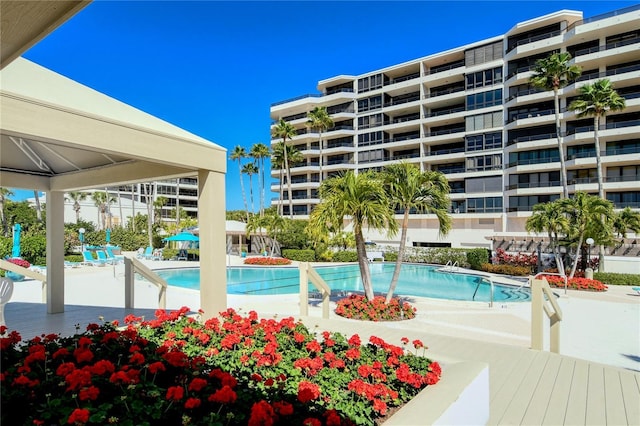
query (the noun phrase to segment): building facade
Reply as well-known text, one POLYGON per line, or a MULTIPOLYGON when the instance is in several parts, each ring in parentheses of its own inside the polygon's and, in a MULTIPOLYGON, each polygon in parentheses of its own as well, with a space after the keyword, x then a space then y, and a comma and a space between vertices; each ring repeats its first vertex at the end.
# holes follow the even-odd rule
MULTIPOLYGON (((597 184, 593 118, 579 119, 567 108, 583 85, 604 78, 610 79, 619 94, 626 99, 626 110, 606 115, 599 130, 606 197, 618 208, 640 208, 640 5, 584 19, 581 12, 564 10, 517 24, 506 34, 357 76, 341 75, 318 82, 319 93, 271 104, 273 125, 281 118, 296 127, 298 135, 289 142, 303 154, 304 162, 290 166, 294 216, 307 217, 318 202, 317 191, 320 184, 320 162, 323 180, 343 171, 381 170, 385 165, 401 161, 413 162, 423 170, 438 170, 447 176, 451 189, 453 229, 445 239, 438 238, 436 218, 431 215, 411 215, 408 244, 416 246, 491 247, 490 237, 501 235, 525 235, 524 225, 534 205, 559 198, 563 190, 560 181, 560 160, 556 135, 553 91, 538 91, 528 84, 535 61, 556 52, 570 52, 574 63, 582 68, 582 76, 560 91, 560 115, 569 194, 579 191, 597 194, 597 184), (326 106, 336 126, 322 133, 323 147, 320 151, 318 131, 307 128, 307 113, 317 106, 326 106)), ((273 199, 289 214, 287 185, 282 199, 273 199)), ((368 238, 381 242, 394 242, 393 238, 371 232, 368 238)), ((279 195, 280 183, 276 182, 270 189, 279 195)), ((281 171, 272 168, 272 178, 278 179, 281 171)), ((272 145, 282 141, 273 138, 272 145)))

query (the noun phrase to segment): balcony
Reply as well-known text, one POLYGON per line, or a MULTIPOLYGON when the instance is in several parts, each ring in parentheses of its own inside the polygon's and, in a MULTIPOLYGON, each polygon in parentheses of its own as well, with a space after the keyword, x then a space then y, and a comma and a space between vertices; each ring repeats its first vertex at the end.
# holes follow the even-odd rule
POLYGON ((555 109, 548 109, 546 110, 541 110, 521 113, 510 116, 507 123, 511 123, 517 120, 537 117, 550 115, 555 114, 555 109))
POLYGON ((520 46, 542 40, 551 38, 557 36, 561 34, 561 30, 555 30, 557 31, 546 32, 548 33, 541 34, 524 39, 518 41, 514 43, 507 49, 506 53, 508 53, 520 46))
POLYGON ((415 152, 415 153, 404 154, 400 155, 393 155, 391 159, 394 160, 402 160, 407 159, 418 158, 420 157, 420 153, 419 152, 415 152))
POLYGON ((518 91, 515 93, 509 96, 506 100, 506 102, 508 102, 516 98, 537 93, 545 93, 542 90, 534 88, 529 88, 531 89, 522 90, 518 91))
POLYGON ((577 26, 587 24, 601 20, 628 13, 638 10, 640 10, 640 4, 619 9, 609 12, 598 15, 592 17, 577 21, 571 24, 567 29, 568 32, 572 30, 577 26))
POLYGON ((550 158, 523 159, 508 163, 507 167, 509 168, 518 166, 529 165, 544 164, 557 162, 561 161, 556 157, 552 157, 550 158))
POLYGON ((424 73, 425 76, 431 75, 449 70, 465 66, 465 64, 464 60, 460 61, 459 61, 435 67, 433 67, 429 70, 424 73))
MULTIPOLYGON (((608 123, 599 126, 599 131, 606 130, 622 128, 636 126, 640 126, 640 120, 631 120, 627 121, 624 121, 608 123)), ((585 126, 577 127, 566 131, 566 136, 572 135, 578 133, 593 132, 595 126, 591 125, 592 126, 585 126)))
POLYGON ((459 106, 461 107, 457 107, 443 110, 434 111, 424 115, 424 118, 428 118, 446 115, 465 111, 465 106, 459 106))
POLYGON ((603 151, 603 155, 607 156, 622 155, 633 154, 640 153, 640 146, 633 146, 631 147, 615 149, 608 149, 605 151, 603 151))
POLYGON ((343 88, 341 89, 334 90, 325 94, 306 94, 295 97, 281 101, 276 102, 271 104, 271 108, 272 107, 308 98, 320 98, 326 96, 333 95, 339 93, 353 93, 354 91, 353 89, 343 88))
POLYGON ((576 82, 588 81, 593 80, 600 79, 617 75, 636 71, 640 70, 640 64, 633 65, 617 68, 611 69, 604 72, 586 74, 581 76, 576 79, 576 82))
POLYGON ((580 178, 568 179, 567 185, 580 185, 597 183, 597 177, 583 177, 585 178, 580 178))
POLYGON ((575 52, 575 57, 604 51, 612 49, 626 46, 634 44, 640 43, 640 37, 631 39, 625 40, 619 42, 611 43, 602 46, 598 46, 586 49, 579 50, 575 52))
POLYGON ((386 86, 406 81, 418 78, 419 78, 421 73, 417 72, 389 80, 385 85, 386 86))
POLYGON ((391 120, 384 123, 385 125, 402 123, 410 121, 418 120, 420 117, 419 113, 414 114, 401 117, 395 118, 391 120))
POLYGON ((434 156, 451 154, 465 152, 465 148, 463 147, 459 147, 461 148, 443 149, 439 149, 430 151, 429 155, 434 156))
POLYGON ((629 175, 610 177, 606 177, 604 178, 604 182, 610 183, 614 182, 631 182, 640 181, 640 174, 635 174, 637 175, 629 175))
POLYGON ((466 171, 465 167, 463 166, 458 166, 460 167, 456 167, 436 168, 433 170, 438 171, 444 174, 452 174, 465 173, 466 171))
POLYGON ((466 131, 465 127, 459 127, 457 128, 447 129, 437 130, 429 132, 427 132, 425 136, 430 137, 443 135, 457 133, 466 131))
POLYGON ((507 185, 504 190, 522 189, 526 189, 539 188, 549 187, 560 186, 560 181, 548 181, 546 182, 535 182, 519 183, 507 185))
POLYGON ((570 161, 576 159, 587 158, 591 158, 596 156, 595 150, 591 150, 591 151, 578 152, 565 156, 565 161, 570 161))
POLYGON ((391 100, 384 103, 384 107, 394 106, 416 101, 420 99, 420 98, 419 94, 417 94, 412 96, 400 99, 391 99, 391 100))
POLYGON ((436 90, 424 95, 424 98, 427 99, 446 95, 448 94, 460 92, 465 90, 465 88, 463 84, 462 86, 458 86, 440 90, 436 90))
POLYGON ((556 133, 555 132, 551 133, 548 133, 532 135, 516 137, 507 142, 507 146, 513 145, 517 143, 541 140, 552 139, 556 138, 556 133))
POLYGON ((385 140, 384 143, 388 143, 405 141, 408 140, 419 139, 420 137, 421 136, 417 133, 414 134, 404 135, 391 138, 385 140))

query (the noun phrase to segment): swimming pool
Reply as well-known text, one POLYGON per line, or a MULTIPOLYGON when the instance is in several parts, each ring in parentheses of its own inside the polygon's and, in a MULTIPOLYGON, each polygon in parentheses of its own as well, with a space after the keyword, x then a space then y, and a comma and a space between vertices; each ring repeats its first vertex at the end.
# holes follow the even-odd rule
MULTIPOLYGON (((490 284, 476 275, 437 271, 441 267, 427 265, 405 264, 402 268, 395 294, 403 296, 417 296, 453 300, 490 302, 490 284)), ((227 267, 227 288, 229 294, 262 295, 294 294, 299 292, 299 270, 295 268, 263 267, 227 267)), ((314 268, 334 292, 363 291, 358 264, 314 268)), ((199 289, 200 273, 198 268, 162 270, 155 271, 171 285, 184 288, 199 289)), ((386 294, 393 272, 394 264, 372 263, 370 267, 374 291, 386 294)), ((494 284, 494 302, 505 302, 530 301, 529 289, 494 284)))

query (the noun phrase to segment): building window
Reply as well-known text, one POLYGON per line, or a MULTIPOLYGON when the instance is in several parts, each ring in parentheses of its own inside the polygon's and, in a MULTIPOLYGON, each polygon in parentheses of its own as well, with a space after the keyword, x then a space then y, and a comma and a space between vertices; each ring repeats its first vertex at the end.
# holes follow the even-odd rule
POLYGON ((619 208, 619 209, 627 207, 636 208, 640 208, 640 192, 634 191, 628 192, 619 192, 607 193, 606 198, 610 201, 614 203, 615 208, 619 208))
POLYGON ((513 196, 509 197, 509 212, 522 211, 532 211, 534 206, 541 203, 545 203, 553 201, 559 198, 559 194, 552 194, 548 195, 543 195, 521 196, 513 196))
POLYGON ((503 45, 502 41, 498 41, 498 42, 465 51, 465 65, 468 67, 499 59, 503 57, 503 45))
POLYGON ((383 143, 383 137, 384 133, 381 131, 372 132, 358 135, 358 146, 365 146, 379 144, 383 143))
POLYGON ((366 77, 358 79, 358 92, 361 93, 380 88, 383 86, 383 78, 382 74, 377 74, 375 75, 366 77))
POLYGON ((465 149, 467 152, 494 149, 502 149, 502 132, 494 132, 488 133, 475 135, 465 136, 465 149))
POLYGON ((484 198, 471 198, 467 199, 467 213, 481 213, 502 212, 503 202, 502 197, 488 197, 484 198))
POLYGON ((465 193, 470 193, 501 192, 502 184, 502 176, 491 176, 489 177, 475 178, 471 178, 465 179, 465 193))
POLYGON ((465 127, 467 132, 480 131, 489 128, 498 127, 502 126, 503 120, 503 116, 501 111, 497 111, 492 113, 481 114, 465 117, 465 127))
POLYGON ((502 169, 502 154, 491 154, 493 155, 488 155, 466 158, 466 171, 470 172, 471 171, 496 170, 502 169))
POLYGON ((467 95, 466 102, 466 110, 471 110, 489 107, 503 104, 502 103, 502 89, 498 89, 496 90, 467 95))
POLYGON ((383 125, 383 114, 380 113, 376 114, 358 118, 358 129, 364 129, 373 127, 377 127, 383 125))
POLYGON ((466 75, 466 89, 472 89, 481 87, 488 86, 502 82, 503 78, 502 73, 502 67, 496 67, 496 68, 470 73, 466 75))
POLYGON ((366 151, 358 153, 358 162, 361 163, 373 162, 377 161, 381 161, 385 160, 385 150, 380 149, 378 150, 366 151))
POLYGON ((377 95, 379 96, 374 96, 369 98, 358 100, 358 112, 363 112, 382 108, 382 95, 377 95))

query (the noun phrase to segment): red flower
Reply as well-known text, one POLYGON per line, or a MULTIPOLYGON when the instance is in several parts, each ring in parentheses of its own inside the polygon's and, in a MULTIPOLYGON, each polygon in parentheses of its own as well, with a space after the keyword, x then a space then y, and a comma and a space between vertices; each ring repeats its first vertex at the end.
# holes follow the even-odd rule
POLYGON ((81 347, 74 350, 74 357, 76 358, 76 362, 78 363, 89 362, 94 358, 94 354, 89 349, 82 347, 81 347))
POLYGON ((162 362, 158 361, 149 365, 148 368, 151 373, 154 374, 158 373, 160 371, 166 371, 166 368, 162 362))
POLYGON ((187 399, 184 405, 186 409, 193 409, 198 407, 201 405, 201 401, 199 398, 191 397, 187 399))
POLYGON ((88 422, 89 420, 90 414, 89 410, 85 409, 76 408, 71 414, 67 422, 69 424, 84 424, 88 422))
POLYGON ((379 413, 379 414, 384 416, 385 415, 387 410, 387 406, 385 402, 379 399, 374 399, 373 402, 373 409, 379 413))
POLYGON ((303 426, 322 426, 322 422, 319 420, 315 418, 308 418, 302 421, 303 426))
POLYGON ((99 395, 100 392, 98 388, 94 386, 89 386, 91 387, 81 389, 79 393, 79 398, 81 401, 88 400, 96 400, 99 395))
POLYGON ((326 417, 326 425, 329 426, 339 426, 343 423, 342 422, 340 417, 335 409, 333 409, 325 412, 324 416, 326 417))
POLYGON ((248 426, 270 426, 274 424, 274 418, 275 414, 273 408, 268 402, 262 400, 253 404, 250 416, 248 423, 248 426))
POLYGON ((188 388, 189 391, 197 391, 195 392, 202 390, 208 384, 207 380, 200 378, 194 378, 189 385, 188 388))
POLYGON ((167 389, 166 397, 164 397, 168 400, 178 401, 182 399, 184 395, 184 389, 180 386, 172 386, 167 389))
POLYGON ((188 360, 188 356, 184 353, 180 351, 174 350, 163 355, 163 358, 171 365, 175 367, 182 367, 186 366, 188 360))
POLYGON ((301 381, 298 385, 298 393, 297 397, 300 402, 304 404, 312 400, 317 399, 320 395, 321 390, 318 385, 307 381, 301 381))
POLYGON ((139 352, 137 352, 130 356, 129 362, 132 364, 136 364, 139 365, 144 363, 145 361, 145 357, 139 352))
POLYGON ((228 404, 233 403, 237 400, 237 393, 231 389, 227 384, 213 394, 209 396, 208 401, 213 402, 224 404, 228 404))
POLYGON ((273 407, 277 413, 283 416, 288 416, 292 415, 294 411, 293 406, 291 403, 284 401, 277 401, 273 403, 273 407))

